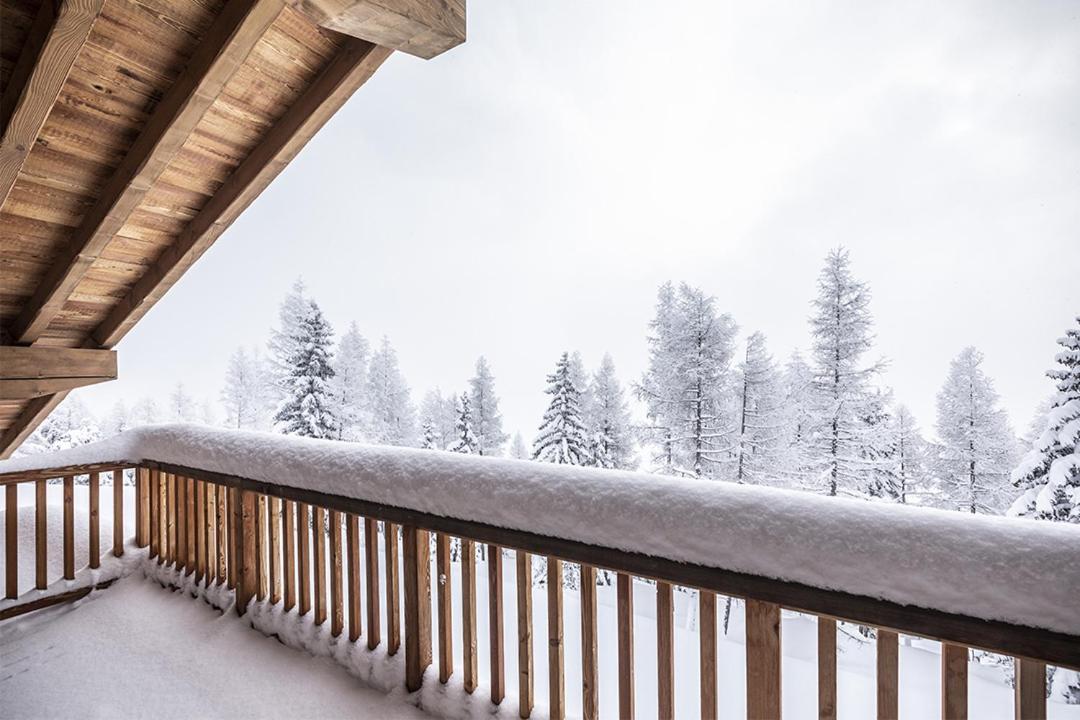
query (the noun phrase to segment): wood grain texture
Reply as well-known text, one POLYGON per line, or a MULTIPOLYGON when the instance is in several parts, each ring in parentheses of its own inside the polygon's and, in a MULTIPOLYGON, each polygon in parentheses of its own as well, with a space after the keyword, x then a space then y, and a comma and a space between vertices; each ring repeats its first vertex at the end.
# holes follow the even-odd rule
POLYGON ((309 505, 301 502, 297 504, 297 516, 296 520, 297 532, 297 582, 299 593, 299 612, 301 616, 306 615, 311 609, 311 594, 310 515, 309 505))
POLYGON ((476 545, 472 540, 462 539, 461 575, 462 579, 462 632, 463 654, 463 685, 468 694, 474 693, 478 683, 478 661, 476 577, 476 545))
POLYGON ((439 533, 436 537, 436 560, 437 576, 436 580, 437 596, 437 628, 440 683, 446 684, 453 673, 453 639, 452 616, 452 581, 450 551, 450 537, 439 533))
POLYGON ((18 597, 18 484, 11 484, 4 487, 5 493, 5 599, 14 599, 18 597))
POLYGON ((877 629, 876 646, 876 703, 878 720, 897 720, 899 713, 899 650, 897 633, 886 630, 877 629))
POLYGON ((700 699, 700 712, 702 720, 716 720, 718 716, 717 673, 717 646, 716 642, 717 628, 716 595, 706 591, 699 591, 699 627, 700 699))
POLYGON ((283 582, 281 528, 282 500, 275 496, 270 496, 268 502, 269 545, 269 570, 270 602, 275 605, 282 601, 283 582))
POLYGON ((674 664, 674 609, 673 588, 670 583, 658 582, 656 587, 657 638, 658 698, 658 718, 669 719, 675 717, 674 664))
POLYGON ((283 515, 282 519, 283 549, 284 608, 287 612, 296 606, 298 565, 296 561, 296 503, 286 500, 283 504, 283 515))
POLYGON ((747 717, 763 720, 779 720, 781 713, 781 662, 780 607, 776 604, 747 599, 745 613, 746 621, 746 651, 747 717))
POLYGON ((73 580, 75 576, 74 537, 74 479, 71 475, 63 478, 63 577, 67 580, 73 580))
POLYGON ((367 627, 368 636, 367 645, 369 650, 374 650, 381 643, 380 609, 380 594, 378 538, 378 521, 371 517, 364 517, 364 538, 365 564, 367 627))
POLYGON ((150 496, 149 469, 140 467, 135 470, 137 474, 136 499, 136 543, 138 547, 147 547, 149 543, 149 518, 150 496))
POLYGON ((268 526, 267 495, 261 494, 256 496, 255 553, 256 562, 255 567, 256 599, 260 601, 267 599, 269 590, 268 563, 267 530, 268 526))
POLYGON ((518 683, 519 717, 525 719, 531 716, 534 703, 533 633, 532 580, 532 562, 529 553, 519 550, 515 552, 516 572, 518 663, 518 683))
POLYGON ((549 707, 549 720, 564 720, 566 712, 565 691, 565 663, 564 614, 563 579, 563 565, 560 559, 548 555, 547 560, 548 663, 549 707))
POLYGON ((313 506, 312 511, 312 525, 311 529, 313 574, 314 582, 314 605, 315 611, 314 620, 316 625, 322 625, 327 619, 326 556, 326 510, 320 506, 313 506))
POLYGON ((968 713, 968 669, 969 651, 967 647, 948 643, 942 643, 941 668, 942 672, 941 685, 942 698, 941 702, 942 720, 966 720, 968 713))
POLYGON ((359 517, 353 514, 346 514, 346 520, 347 570, 348 622, 350 642, 355 642, 361 637, 362 631, 361 608, 361 568, 359 517))
POLYGON ((100 567, 100 473, 95 472, 88 475, 89 495, 89 518, 88 541, 89 568, 96 569, 100 567))
POLYGON ((617 641, 619 717, 628 720, 632 720, 635 715, 634 630, 633 576, 623 573, 619 573, 616 580, 617 588, 617 641))
POLYGON ((257 513, 257 497, 255 493, 246 490, 240 492, 239 502, 240 508, 240 522, 238 526, 238 556, 239 563, 236 594, 236 608, 239 615, 245 615, 249 603, 255 596, 257 589, 256 567, 258 560, 256 553, 257 513))
POLYGON ((817 617, 818 713, 819 720, 836 720, 837 714, 837 628, 835 619, 824 617, 817 617))
POLYGON ((344 630, 343 564, 342 557, 341 529, 342 515, 337 511, 331 510, 329 514, 330 583, 330 601, 331 635, 338 638, 344 630))
POLYGON ((430 537, 428 532, 409 526, 402 526, 403 548, 404 602, 405 627, 406 692, 414 692, 420 689, 425 671, 432 663, 431 628, 430 556, 430 537))
POLYGON ((399 536, 399 525, 384 521, 384 541, 386 592, 386 607, 387 651, 390 656, 396 654, 400 647, 400 615, 401 611, 400 600, 399 536))
POLYGON ((1047 720, 1046 676, 1046 664, 1031 660, 1015 659, 1014 716, 1016 720, 1047 720))
POLYGON ((599 693, 597 609, 596 580, 596 567, 589 565, 582 565, 580 569, 581 619, 582 703, 582 717, 586 720, 596 720, 599 716, 599 693))
POLYGON ((436 3, 429 0, 297 0, 297 6, 317 24, 335 31, 426 59, 430 59, 464 42, 466 37, 465 0, 442 0, 436 3))
POLYGON ((205 516, 205 556, 204 560, 206 572, 206 583, 208 587, 219 579, 218 567, 218 507, 217 503, 218 497, 218 486, 208 482, 204 486, 206 511, 205 516))
POLYGON ((505 664, 503 588, 502 549, 499 545, 488 544, 487 549, 489 632, 489 655, 491 702, 497 705, 501 703, 505 696, 505 664))
POLYGON ((199 583, 205 578, 206 570, 206 518, 205 485, 203 481, 196 480, 194 484, 195 517, 194 534, 195 557, 194 561, 195 573, 195 582, 199 583))
POLYGON ((113 495, 113 555, 120 558, 124 553, 125 532, 124 527, 124 504, 123 500, 124 476, 124 469, 114 469, 112 473, 113 495))
POLYGON ((46 492, 47 488, 45 480, 40 480, 35 483, 35 556, 36 564, 35 575, 36 589, 45 590, 48 584, 47 575, 47 501, 46 492))

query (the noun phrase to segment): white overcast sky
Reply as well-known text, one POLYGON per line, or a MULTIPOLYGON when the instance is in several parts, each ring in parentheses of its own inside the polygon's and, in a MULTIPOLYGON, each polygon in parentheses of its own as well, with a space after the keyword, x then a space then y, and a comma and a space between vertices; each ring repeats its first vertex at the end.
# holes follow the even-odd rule
POLYGON ((872 285, 878 354, 891 360, 885 380, 932 432, 935 397, 951 359, 967 344, 978 346, 1017 429, 1024 430, 1035 406, 1052 388, 1044 376, 1060 337, 1080 308, 1080 2, 1062 2, 784 3, 468 0, 468 43, 429 62, 396 53, 120 346, 121 380, 80 392, 102 416, 116 399, 152 394, 162 402, 179 379, 197 396, 217 399, 228 356, 238 344, 264 344, 281 296, 300 274, 340 334, 353 318, 371 341, 389 334, 417 402, 428 387, 461 390, 480 353, 490 358, 508 427, 532 438, 545 403, 544 378, 562 349, 580 350, 590 367, 608 350, 625 382, 639 378, 647 362, 645 336, 658 285, 668 279, 701 285, 747 332, 762 330, 779 360, 808 343, 807 318, 823 256, 838 243, 850 248, 855 273, 872 285))

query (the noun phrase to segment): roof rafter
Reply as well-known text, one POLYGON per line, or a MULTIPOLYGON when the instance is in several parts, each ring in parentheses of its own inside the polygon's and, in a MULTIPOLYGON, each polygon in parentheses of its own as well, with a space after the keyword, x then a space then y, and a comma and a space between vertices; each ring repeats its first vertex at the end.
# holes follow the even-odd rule
POLYGON ((0 101, 0 127, 4 128, 0 142, 0 208, 4 205, 72 68, 88 37, 91 29, 101 10, 104 0, 62 0, 57 4, 50 0, 44 0, 31 27, 29 35, 0 101))
POLYGON ((181 74, 157 106, 137 139, 69 241, 61 255, 52 265, 10 329, 11 342, 31 345, 38 340, 69 296, 108 243, 123 226, 153 184, 183 145, 190 134, 283 8, 283 0, 230 0, 181 74))

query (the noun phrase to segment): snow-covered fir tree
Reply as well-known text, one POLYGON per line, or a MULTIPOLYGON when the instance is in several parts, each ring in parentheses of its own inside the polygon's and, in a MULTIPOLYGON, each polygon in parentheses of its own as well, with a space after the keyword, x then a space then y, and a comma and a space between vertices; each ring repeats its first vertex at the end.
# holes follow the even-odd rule
POLYGON ((509 457, 516 459, 529 459, 530 456, 528 450, 521 432, 515 432, 510 446, 509 457))
POLYGON ((892 430, 892 409, 893 402, 891 390, 877 388, 872 391, 866 413, 863 417, 865 441, 861 456, 866 463, 863 490, 867 497, 876 498, 894 499, 891 490, 895 483, 894 469, 892 459, 895 451, 892 430))
POLYGON ((456 436, 457 408, 457 396, 453 394, 444 396, 439 388, 435 388, 426 392, 421 404, 420 415, 422 424, 431 426, 433 447, 437 449, 445 449, 453 443, 456 436))
POLYGON ((646 403, 649 434, 661 449, 654 459, 658 471, 702 477, 716 475, 718 464, 731 457, 730 419, 725 412, 724 395, 728 388, 736 325, 729 315, 716 313, 714 298, 684 283, 676 291, 669 282, 659 289, 656 315, 650 324, 649 345, 649 366, 635 392, 646 403))
POLYGON ((240 429, 266 429, 271 392, 268 386, 266 372, 262 365, 262 360, 257 354, 249 353, 244 347, 238 347, 230 357, 220 398, 225 411, 225 427, 240 429))
POLYGON ((973 347, 967 347, 951 363, 947 378, 937 398, 937 433, 941 442, 935 462, 936 472, 952 506, 962 511, 974 513, 1000 513, 1004 508, 1009 472, 1014 462, 1016 441, 1003 410, 998 407, 998 396, 991 381, 982 370, 983 355, 973 347))
POLYGON ((623 388, 617 377, 615 366, 610 354, 605 354, 597 371, 592 377, 587 389, 589 401, 583 414, 589 443, 590 464, 598 467, 618 469, 633 469, 637 466, 632 437, 630 413, 623 388))
POLYGON ((420 449, 439 449, 439 444, 438 437, 435 430, 433 422, 429 419, 424 419, 421 424, 420 449))
POLYGON ((169 399, 169 417, 171 422, 191 422, 195 420, 196 416, 196 408, 194 399, 187 391, 183 382, 177 382, 174 387, 169 399))
POLYGON ((384 337, 379 346, 372 352, 368 373, 367 397, 370 415, 369 440, 378 444, 405 446, 413 444, 416 433, 415 410, 411 402, 409 388, 400 370, 396 353, 388 338, 384 337))
POLYGON ((1069 328, 1064 336, 1056 341, 1063 349, 1055 355, 1056 367, 1046 373, 1055 381, 1057 391, 1051 407, 1045 417, 1044 427, 1011 475, 1012 482, 1021 492, 1008 510, 1011 515, 1080 523, 1080 317, 1076 317, 1077 327, 1069 328))
POLYGON ((287 392, 284 401, 275 416, 275 420, 280 430, 287 434, 326 439, 337 437, 338 425, 333 413, 330 382, 334 375, 332 364, 332 330, 315 301, 309 301, 308 310, 297 329, 297 334, 293 339, 293 355, 291 361, 291 371, 284 386, 287 392))
POLYGON ((482 356, 477 360, 474 377, 469 380, 469 393, 471 402, 472 428, 476 437, 476 453, 482 455, 502 455, 508 436, 503 430, 502 416, 499 410, 499 401, 494 389, 494 379, 485 358, 482 356))
POLYGON ((813 432, 818 424, 813 414, 814 402, 813 372, 799 351, 794 350, 785 365, 782 377, 782 401, 781 418, 783 433, 776 469, 777 476, 784 486, 809 487, 811 482, 813 432))
POLYGON ((284 399, 287 393, 292 370, 292 360, 296 352, 296 337, 298 337, 301 322, 308 312, 309 303, 304 282, 301 278, 297 278, 279 306, 278 319, 278 326, 271 329, 268 347, 267 369, 271 382, 272 401, 279 405, 284 399))
POLYGON ((767 349, 765 336, 758 331, 748 336, 744 360, 740 365, 735 380, 736 425, 734 434, 735 454, 731 475, 736 482, 760 484, 773 479, 783 438, 782 399, 781 375, 767 349))
POLYGON ((890 414, 887 431, 888 435, 888 468, 885 483, 883 487, 884 495, 902 504, 907 504, 913 501, 917 504, 923 503, 923 496, 928 492, 926 463, 927 445, 920 432, 916 421, 907 407, 900 403, 890 414))
POLYGON ((353 322, 340 340, 334 358, 334 376, 330 383, 333 412, 338 421, 338 438, 348 440, 363 440, 366 436, 366 428, 369 423, 366 396, 368 380, 369 344, 359 331, 357 324, 353 322))
POLYGON ((77 395, 70 395, 56 407, 17 450, 17 455, 27 455, 58 451, 94 442, 103 437, 96 419, 77 395))
POLYGON ((588 444, 580 412, 580 393, 574 382, 569 354, 564 352, 558 361, 554 372, 547 377, 548 386, 545 392, 551 399, 540 426, 538 434, 533 444, 533 459, 557 464, 588 465, 588 444))
POLYGON ((816 425, 811 434, 812 487, 829 495, 845 494, 863 496, 867 494, 873 460, 871 431, 866 420, 873 415, 877 401, 869 384, 881 370, 882 362, 866 364, 863 359, 873 342, 869 287, 852 275, 848 252, 841 248, 830 252, 818 280, 818 295, 812 302, 813 312, 811 319, 814 414, 816 425))
POLYGON ((456 441, 450 449, 454 452, 469 454, 480 454, 479 440, 473 430, 475 419, 469 392, 463 392, 457 404, 456 441))
POLYGON ((143 396, 139 399, 133 407, 130 416, 131 426, 142 426, 154 424, 162 422, 161 414, 157 404, 153 398, 143 396))

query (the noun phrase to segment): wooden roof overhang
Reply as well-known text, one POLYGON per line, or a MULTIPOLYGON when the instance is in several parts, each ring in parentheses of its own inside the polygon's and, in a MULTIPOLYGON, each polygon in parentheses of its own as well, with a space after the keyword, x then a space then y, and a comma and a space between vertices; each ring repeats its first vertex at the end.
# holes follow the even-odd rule
POLYGON ((7 457, 74 387, 117 377, 114 347, 395 49, 428 59, 465 41, 465 0, 0 0, 0 431, 0 458, 7 457))

